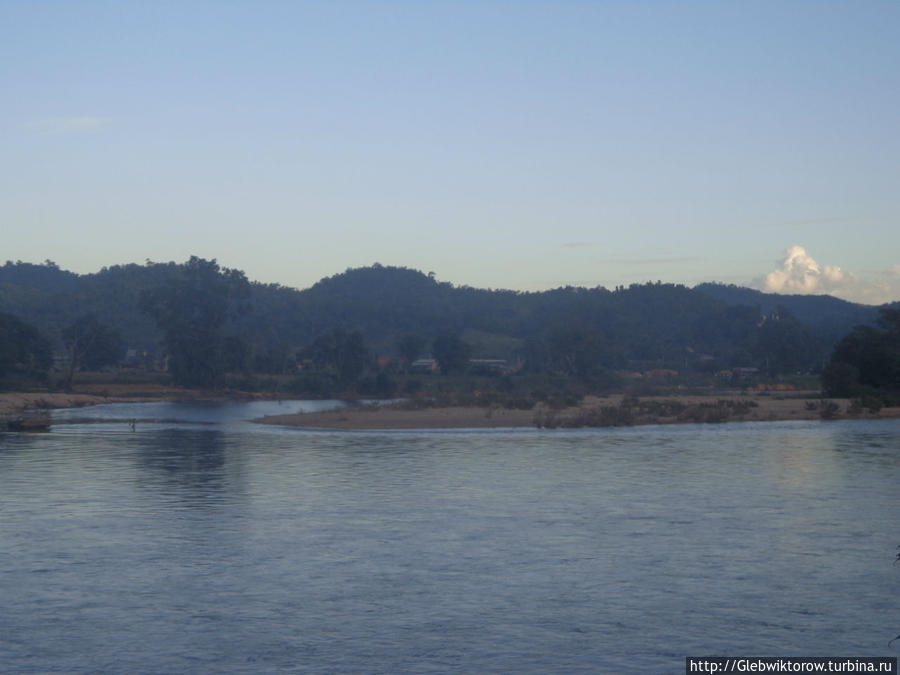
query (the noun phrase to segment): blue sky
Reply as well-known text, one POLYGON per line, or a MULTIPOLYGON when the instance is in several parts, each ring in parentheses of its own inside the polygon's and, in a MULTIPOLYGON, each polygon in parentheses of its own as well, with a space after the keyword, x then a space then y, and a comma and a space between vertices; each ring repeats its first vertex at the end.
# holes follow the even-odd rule
POLYGON ((871 303, 900 299, 900 3, 892 1, 555 2, 40 2, 0 0, 0 260, 52 261, 79 273, 127 262, 185 260, 193 253, 245 271, 251 279, 301 287, 348 268, 377 262, 431 271, 441 280, 481 287, 539 290, 568 284, 606 287, 655 280, 692 284, 713 280, 791 292, 824 292, 871 303))

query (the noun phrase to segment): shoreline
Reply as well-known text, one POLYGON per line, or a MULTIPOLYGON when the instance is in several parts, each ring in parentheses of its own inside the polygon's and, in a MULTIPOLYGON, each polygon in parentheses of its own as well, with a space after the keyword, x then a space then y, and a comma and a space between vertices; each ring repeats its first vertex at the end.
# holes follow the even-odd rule
POLYGON ((272 399, 269 395, 230 390, 213 391, 184 389, 179 387, 149 384, 145 385, 113 385, 81 385, 73 392, 34 391, 30 392, 0 392, 0 418, 15 416, 30 410, 45 410, 61 408, 75 408, 114 403, 129 403, 167 401, 173 402, 186 401, 230 401, 272 399))
MULTIPOLYGON (((777 421, 835 419, 885 419, 900 418, 900 407, 884 408, 879 411, 850 410, 851 401, 847 399, 821 399, 817 392, 793 392, 788 395, 774 395, 770 393, 665 395, 628 398, 621 394, 599 397, 589 396, 578 406, 554 410, 540 403, 532 409, 509 409, 498 406, 485 407, 463 406, 421 407, 410 403, 354 406, 324 411, 262 417, 251 421, 261 424, 323 430, 412 430, 534 428, 578 428, 756 421, 777 421), (822 405, 835 405, 830 415, 823 415, 822 405)), ((57 408, 74 408, 120 402, 266 400, 285 397, 262 393, 190 390, 175 387, 114 385, 102 387, 81 387, 76 392, 0 392, 0 419, 10 419, 27 410, 43 410, 57 408)))
POLYGON ((819 399, 810 392, 808 396, 778 397, 762 395, 717 395, 650 396, 637 399, 637 403, 628 403, 623 394, 601 398, 588 396, 580 406, 556 410, 539 405, 530 410, 507 409, 499 407, 433 407, 415 408, 405 405, 352 407, 326 411, 264 417, 253 421, 262 424, 324 430, 405 430, 538 428, 579 428, 704 423, 838 419, 890 419, 900 417, 900 408, 885 408, 875 413, 865 410, 853 413, 848 412, 851 402, 847 399, 825 399, 824 404, 834 403, 839 409, 824 417, 819 399))

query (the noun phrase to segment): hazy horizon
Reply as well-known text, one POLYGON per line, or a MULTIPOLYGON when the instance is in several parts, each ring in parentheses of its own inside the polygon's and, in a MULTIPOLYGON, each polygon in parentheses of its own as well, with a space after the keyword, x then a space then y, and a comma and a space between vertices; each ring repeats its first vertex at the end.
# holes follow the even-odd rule
POLYGON ((900 44, 894 36, 900 5, 887 0, 844 4, 734 1, 729 3, 534 2, 432 3, 116 3, 0 3, 0 83, 9 95, 0 112, 0 219, 4 232, 0 260, 52 261, 78 274, 145 259, 182 262, 194 252, 263 282, 303 288, 345 269, 373 264, 413 267, 457 285, 539 291, 566 285, 606 288, 658 280, 692 286, 710 280, 784 293, 826 293, 868 305, 900 300, 900 203, 896 183, 900 165, 896 112, 900 107, 900 44))

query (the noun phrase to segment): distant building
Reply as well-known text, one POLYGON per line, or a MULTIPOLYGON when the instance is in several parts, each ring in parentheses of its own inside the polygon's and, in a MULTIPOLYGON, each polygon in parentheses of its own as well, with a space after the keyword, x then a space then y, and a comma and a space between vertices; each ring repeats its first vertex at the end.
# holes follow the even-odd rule
POLYGON ((425 359, 418 359, 412 362, 410 366, 411 370, 430 372, 436 372, 438 369, 438 364, 436 360, 431 358, 425 359))

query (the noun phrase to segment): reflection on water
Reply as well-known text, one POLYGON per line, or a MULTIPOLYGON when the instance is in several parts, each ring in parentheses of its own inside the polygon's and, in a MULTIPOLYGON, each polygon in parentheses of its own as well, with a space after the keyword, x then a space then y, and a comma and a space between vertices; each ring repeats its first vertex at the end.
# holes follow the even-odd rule
POLYGON ((572 431, 343 433, 259 427, 245 421, 260 414, 257 406, 150 405, 61 412, 50 435, 0 434, 0 595, 0 663, 11 672, 246 673, 291 672, 683 672, 686 654, 883 655, 900 622, 895 609, 900 574, 891 563, 899 542, 900 425, 895 422, 784 423, 572 431), (132 433, 128 419, 143 420, 132 433))
POLYGON ((155 488, 161 481, 178 487, 193 499, 195 495, 205 496, 226 491, 226 437, 222 431, 203 431, 163 429, 151 435, 142 435, 135 439, 135 458, 139 466, 139 474, 155 488))

